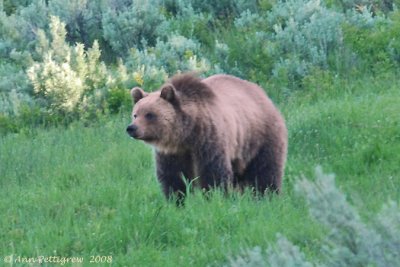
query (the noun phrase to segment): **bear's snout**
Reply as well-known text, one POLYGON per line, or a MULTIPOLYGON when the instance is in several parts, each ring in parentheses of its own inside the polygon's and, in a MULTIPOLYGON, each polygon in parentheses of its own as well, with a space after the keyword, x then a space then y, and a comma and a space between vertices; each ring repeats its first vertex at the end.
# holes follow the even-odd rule
POLYGON ((138 127, 136 125, 132 124, 128 126, 126 130, 127 132, 131 137, 136 138, 137 136, 137 131, 138 127))

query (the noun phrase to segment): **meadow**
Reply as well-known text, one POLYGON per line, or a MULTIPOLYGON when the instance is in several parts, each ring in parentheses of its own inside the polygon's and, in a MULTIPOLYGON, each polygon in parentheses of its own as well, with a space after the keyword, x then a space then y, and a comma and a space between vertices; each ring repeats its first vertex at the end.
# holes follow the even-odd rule
POLYGON ((246 266, 330 266, 397 266, 400 261, 400 19, 399 0, 378 1, 296 0, 161 0, 72 0, 0 0, 0 266, 246 266), (130 121, 131 99, 129 89, 138 85, 146 91, 153 91, 174 74, 194 70, 203 77, 219 73, 230 74, 256 83, 263 87, 285 116, 289 133, 289 149, 282 194, 259 199, 248 193, 231 192, 227 197, 216 189, 208 200, 198 190, 188 196, 185 206, 179 208, 164 198, 157 180, 151 148, 128 137, 125 130, 130 121), (71 256, 82 262, 66 262, 71 256))
MULTIPOLYGON (((384 203, 390 200, 400 203, 400 95, 398 75, 387 73, 383 76, 311 81, 304 90, 297 91, 284 99, 274 99, 286 118, 289 134, 289 150, 282 195, 256 200, 248 192, 243 194, 233 193, 227 197, 216 191, 208 201, 197 191, 189 196, 184 207, 179 208, 164 199, 155 175, 151 149, 142 143, 131 139, 125 133, 126 125, 131 121, 129 112, 102 118, 88 126, 78 120, 65 127, 28 127, 0 137, 0 257, 12 255, 15 263, 5 266, 35 266, 16 261, 17 257, 57 256, 64 257, 84 257, 84 264, 65 264, 65 266, 91 266, 90 260, 102 255, 104 262, 99 266, 219 266, 228 264, 230 258, 242 253, 244 249, 260 246, 263 250, 276 242, 278 232, 299 248, 310 262, 324 262, 321 245, 329 230, 311 217, 304 197, 294 190, 296 182, 302 177, 313 180, 315 167, 320 164, 324 171, 336 174, 336 185, 359 212, 364 221, 371 222, 384 203)), ((49 262, 39 266, 54 266, 49 262)))

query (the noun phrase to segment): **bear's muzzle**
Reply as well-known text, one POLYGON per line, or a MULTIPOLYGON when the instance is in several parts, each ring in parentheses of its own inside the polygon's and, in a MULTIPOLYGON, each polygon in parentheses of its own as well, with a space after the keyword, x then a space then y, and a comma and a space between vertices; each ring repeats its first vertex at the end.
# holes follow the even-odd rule
POLYGON ((132 124, 128 126, 126 130, 129 135, 134 138, 137 138, 137 131, 138 127, 136 125, 132 124))

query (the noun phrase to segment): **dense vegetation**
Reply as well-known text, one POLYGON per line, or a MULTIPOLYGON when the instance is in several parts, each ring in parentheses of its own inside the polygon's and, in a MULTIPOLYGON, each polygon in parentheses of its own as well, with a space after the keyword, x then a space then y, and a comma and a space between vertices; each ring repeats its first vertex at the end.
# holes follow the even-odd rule
POLYGON ((130 105, 127 89, 137 85, 152 91, 167 78, 179 71, 195 70, 205 75, 222 72, 232 74, 258 83, 266 88, 273 99, 279 102, 283 101, 295 91, 307 88, 309 81, 337 77, 348 80, 360 75, 377 75, 391 71, 397 71, 400 61, 400 14, 396 6, 397 2, 369 0, 339 1, 295 0, 288 1, 258 0, 243 1, 239 0, 212 1, 132 0, 104 0, 100 1, 78 0, 69 1, 55 0, 0 0, 0 123, 2 132, 17 132, 26 124, 30 125, 67 123, 77 118, 91 122, 103 114, 117 113, 130 105))
MULTIPOLYGON (((0 0, 0 200, 0 263, 6 257, 69 256, 86 257, 84 266, 89 265, 90 256, 112 256, 113 266, 126 266, 395 266, 400 260, 400 104, 400 14, 398 1, 357 0, 341 1, 290 0, 286 1, 257 0, 191 1, 155 0, 142 1, 130 0, 0 0), (229 73, 256 82, 262 86, 284 113, 289 131, 289 152, 282 196, 258 200, 247 193, 224 197, 217 190, 209 200, 197 192, 189 197, 183 209, 165 201, 155 177, 150 149, 141 143, 131 141, 124 132, 131 107, 129 88, 137 85, 151 91, 176 72, 194 70, 202 74, 229 73), (324 171, 336 173, 336 180, 318 170, 315 176, 313 170, 320 164, 324 171)), ((13 266, 29 266, 15 261, 13 266)))

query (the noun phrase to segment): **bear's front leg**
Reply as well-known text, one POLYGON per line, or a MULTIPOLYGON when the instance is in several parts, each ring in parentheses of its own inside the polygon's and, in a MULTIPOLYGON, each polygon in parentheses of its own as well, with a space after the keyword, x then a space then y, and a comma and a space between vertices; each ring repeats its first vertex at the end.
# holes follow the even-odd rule
POLYGON ((186 154, 178 155, 162 154, 164 153, 156 152, 157 177, 162 186, 163 191, 166 197, 169 199, 176 196, 178 205, 183 204, 183 200, 185 196, 186 192, 186 186, 182 176, 183 174, 185 177, 185 179, 192 179, 193 173, 191 156, 186 154))

